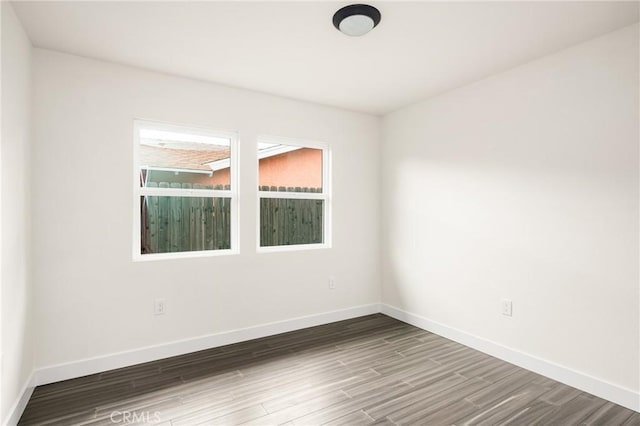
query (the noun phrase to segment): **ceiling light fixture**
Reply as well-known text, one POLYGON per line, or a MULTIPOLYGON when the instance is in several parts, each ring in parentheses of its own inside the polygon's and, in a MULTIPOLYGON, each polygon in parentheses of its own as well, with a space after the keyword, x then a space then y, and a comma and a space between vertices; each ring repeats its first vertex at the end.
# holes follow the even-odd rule
POLYGON ((336 28, 343 33, 350 36, 361 36, 367 33, 377 26, 381 19, 381 15, 378 9, 372 6, 364 4, 351 4, 340 9, 333 15, 333 23, 336 28))

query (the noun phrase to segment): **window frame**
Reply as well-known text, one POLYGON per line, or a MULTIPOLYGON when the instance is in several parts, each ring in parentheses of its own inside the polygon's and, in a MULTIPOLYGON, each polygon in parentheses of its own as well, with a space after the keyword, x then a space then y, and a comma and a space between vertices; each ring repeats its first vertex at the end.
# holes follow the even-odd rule
POLYGON ((330 249, 332 245, 332 210, 331 205, 332 181, 331 177, 332 173, 331 161, 332 155, 331 146, 326 143, 294 138, 275 136, 259 136, 256 141, 255 154, 256 188, 260 188, 260 159, 258 153, 259 143, 280 144, 305 148, 318 149, 322 150, 322 193, 316 193, 265 191, 257 190, 256 217, 256 253, 265 253, 299 251, 323 249, 330 249), (260 246, 260 239, 261 221, 260 206, 262 198, 307 199, 323 200, 323 243, 271 246, 260 246))
POLYGON ((134 261, 150 261, 220 256, 239 254, 240 250, 239 243, 239 165, 238 132, 234 131, 213 129, 195 125, 169 123, 135 118, 133 124, 133 180, 133 242, 132 253, 134 261), (139 150, 141 129, 146 129, 185 133, 195 135, 224 138, 230 140, 230 190, 159 188, 146 188, 140 186, 139 150), (141 200, 142 196, 164 196, 218 198, 229 198, 231 203, 230 208, 230 249, 225 249, 141 254, 141 200))

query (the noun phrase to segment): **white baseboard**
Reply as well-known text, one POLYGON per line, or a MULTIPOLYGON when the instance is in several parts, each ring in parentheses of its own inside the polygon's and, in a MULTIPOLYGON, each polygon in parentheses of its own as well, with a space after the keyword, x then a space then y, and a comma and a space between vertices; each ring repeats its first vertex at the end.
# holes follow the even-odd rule
POLYGON ((547 360, 542 359, 502 345, 492 341, 475 336, 463 331, 429 319, 386 304, 381 304, 381 312, 391 317, 457 342, 518 366, 537 373, 633 410, 640 413, 640 394, 630 390, 547 360))
POLYGON ((27 380, 23 386, 20 393, 19 392, 18 398, 10 409, 7 417, 2 424, 6 426, 16 426, 34 390, 35 386, 35 376, 33 372, 27 380))
POLYGON ((306 316, 203 336, 157 345, 61 364, 40 368, 35 371, 36 384, 41 385, 102 372, 110 370, 212 348, 277 334, 381 312, 379 304, 371 304, 306 316))

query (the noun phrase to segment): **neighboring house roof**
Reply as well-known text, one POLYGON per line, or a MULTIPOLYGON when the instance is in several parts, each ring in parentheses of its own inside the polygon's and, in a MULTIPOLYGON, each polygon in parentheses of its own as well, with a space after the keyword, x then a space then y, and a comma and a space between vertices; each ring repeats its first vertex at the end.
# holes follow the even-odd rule
MULTIPOLYGON (((144 144, 140 144, 139 157, 139 162, 142 168, 149 169, 171 170, 172 171, 184 170, 202 172, 210 172, 227 168, 230 166, 230 152, 228 148, 219 147, 212 149, 203 149, 202 144, 198 144, 198 149, 183 149, 163 146, 144 144)), ((259 150, 258 158, 261 159, 270 157, 301 149, 301 147, 282 145, 269 145, 259 150)))
POLYGON ((152 169, 187 170, 210 172, 213 170, 208 164, 215 161, 229 158, 229 149, 220 149, 206 150, 202 149, 196 150, 170 148, 141 144, 139 152, 139 163, 144 168, 152 169))

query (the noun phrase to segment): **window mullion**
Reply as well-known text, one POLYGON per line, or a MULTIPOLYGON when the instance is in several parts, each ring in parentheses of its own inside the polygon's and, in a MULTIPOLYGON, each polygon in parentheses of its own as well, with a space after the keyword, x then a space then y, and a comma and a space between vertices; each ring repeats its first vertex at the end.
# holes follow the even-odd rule
POLYGON ((310 199, 323 200, 327 198, 327 195, 322 193, 305 193, 301 192, 297 193, 293 192, 263 191, 259 191, 258 194, 260 198, 268 198, 291 199, 310 199))
POLYGON ((181 197, 195 197, 218 198, 233 198, 235 195, 235 191, 225 190, 200 190, 163 188, 150 188, 146 187, 144 188, 139 188, 137 193, 141 196, 158 196, 181 197))

